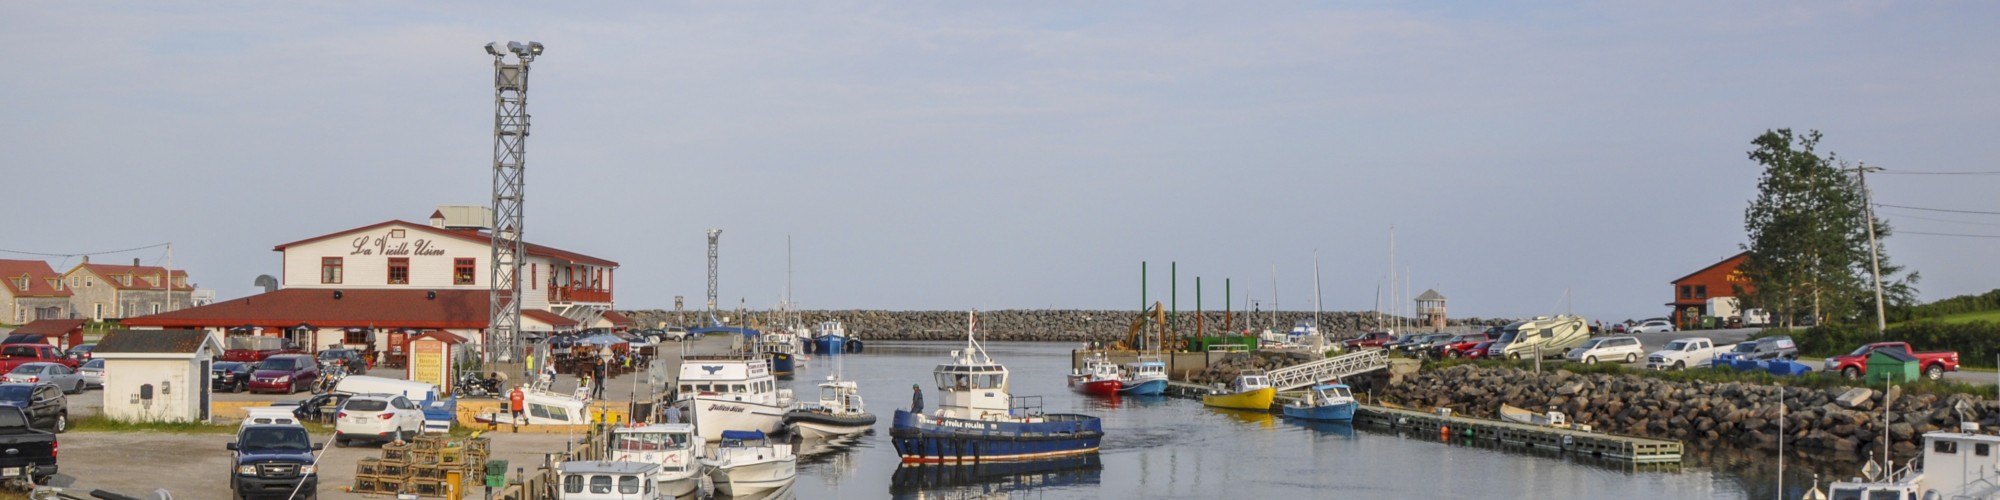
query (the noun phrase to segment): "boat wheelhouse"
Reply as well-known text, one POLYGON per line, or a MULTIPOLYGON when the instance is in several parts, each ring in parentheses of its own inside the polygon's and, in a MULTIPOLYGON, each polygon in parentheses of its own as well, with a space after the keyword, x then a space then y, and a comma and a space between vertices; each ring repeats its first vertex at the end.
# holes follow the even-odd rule
POLYGON ((2000 499, 2000 436, 1979 433, 1979 425, 1971 423, 1963 423, 1959 432, 1935 431, 1923 434, 1922 468, 1918 469, 1914 459, 1898 467, 1892 465, 1887 471, 1872 461, 1864 470, 1864 476, 1832 483, 1827 491, 1829 498, 1839 500, 1862 500, 1924 498, 1987 500, 2000 499))
POLYGON ((784 412, 793 404, 790 389, 780 389, 768 366, 768 361, 755 354, 733 354, 729 355, 691 355, 684 358, 679 374, 678 390, 681 398, 676 404, 684 407, 691 415, 700 437, 711 442, 719 440, 724 430, 750 430, 771 433, 779 431, 784 412))
POLYGON ((1099 352, 1085 358, 1081 367, 1073 371, 1068 377, 1068 385, 1077 392, 1089 395, 1107 396, 1116 395, 1124 387, 1122 373, 1118 366, 1107 359, 1103 353, 1099 352))
POLYGON ((820 439, 865 433, 871 430, 877 418, 865 412, 864 404, 856 382, 839 380, 836 376, 830 375, 827 381, 819 384, 820 393, 818 403, 803 403, 785 414, 785 420, 795 432, 807 439, 820 439))
POLYGON ((1299 400, 1283 405, 1282 410, 1285 417, 1319 421, 1351 421, 1359 404, 1353 397, 1349 386, 1342 384, 1323 384, 1310 387, 1299 400))
POLYGON ((848 336, 844 324, 838 321, 825 321, 816 326, 812 338, 812 352, 831 355, 852 351, 858 351, 858 345, 850 346, 848 336))
POLYGON ((1137 395, 1163 395, 1168 385, 1168 377, 1166 364, 1156 355, 1140 356, 1136 362, 1128 363, 1124 366, 1123 381, 1123 386, 1120 390, 1120 394, 1137 395))
POLYGON ((670 497, 686 496, 695 492, 702 469, 697 457, 706 442, 697 435, 695 427, 691 424, 671 423, 628 427, 617 427, 612 430, 608 447, 609 457, 611 461, 656 464, 661 466, 656 478, 657 488, 670 497))
POLYGON ((657 486, 657 477, 662 469, 659 464, 634 462, 602 461, 571 461, 561 463, 557 470, 559 485, 557 500, 664 500, 673 498, 660 491, 657 486))

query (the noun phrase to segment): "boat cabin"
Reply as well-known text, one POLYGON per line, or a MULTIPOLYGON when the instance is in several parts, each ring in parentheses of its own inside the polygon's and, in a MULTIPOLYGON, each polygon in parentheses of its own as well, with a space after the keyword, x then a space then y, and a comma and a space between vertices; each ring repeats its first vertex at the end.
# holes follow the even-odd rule
POLYGON ((981 418, 983 414, 999 414, 1004 416, 1009 410, 1011 403, 1008 390, 1008 369, 988 359, 974 359, 973 354, 963 351, 953 351, 954 363, 938 365, 934 370, 936 385, 941 394, 939 408, 948 417, 973 419, 981 418))
POLYGON ((818 403, 818 410, 836 414, 844 414, 861 413, 864 407, 862 397, 859 393, 858 386, 854 381, 836 381, 829 375, 829 381, 819 384, 820 393, 818 403))
POLYGON ((1163 379, 1167 378, 1165 362, 1160 361, 1158 357, 1148 356, 1140 358, 1138 362, 1125 364, 1126 371, 1125 375, 1127 379, 1158 378, 1163 379))
POLYGON ((1868 478, 1858 477, 1833 483, 1829 489, 1829 498, 1836 500, 1860 500, 1922 498, 1992 498, 2000 495, 2000 436, 1979 433, 1977 424, 1965 423, 1959 432, 1936 431, 1924 434, 1922 471, 1915 470, 1915 461, 1896 466, 1885 474, 1876 466, 1868 478))
POLYGON ((634 427, 618 427, 613 429, 609 444, 610 459, 617 461, 663 464, 663 470, 669 472, 681 472, 695 464, 695 452, 704 446, 693 424, 657 424, 634 427))
POLYGON ((656 477, 662 466, 658 464, 634 462, 572 461, 562 463, 558 469, 561 487, 557 498, 561 500, 604 500, 655 499, 660 497, 656 487, 656 477))
POLYGON ((769 369, 769 362, 759 356, 722 355, 718 356, 687 356, 682 364, 679 375, 679 391, 683 398, 698 396, 704 400, 751 402, 767 405, 780 405, 780 389, 769 369))
POLYGON ((1271 387, 1270 381, 1268 375, 1262 370, 1243 370, 1234 381, 1232 392, 1241 393, 1271 387))
POLYGON ((1314 385, 1307 394, 1307 402, 1314 404, 1336 404, 1354 401, 1350 387, 1343 384, 1314 385))

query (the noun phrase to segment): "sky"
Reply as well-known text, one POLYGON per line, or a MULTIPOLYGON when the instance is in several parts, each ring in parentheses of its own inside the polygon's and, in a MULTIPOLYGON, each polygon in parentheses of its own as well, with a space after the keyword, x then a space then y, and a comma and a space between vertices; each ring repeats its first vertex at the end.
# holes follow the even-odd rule
MULTIPOLYGON (((1822 150, 1892 171, 1999 171, 2000 62, 2000 4, 1978 2, 1222 2, 646 2, 10 2, 0 6, 0 42, 12 49, 0 80, 0 165, 10 188, 0 226, 0 259, 101 252, 173 242, 172 263, 224 299, 256 293, 255 276, 280 273, 276 244, 394 219, 423 222, 437 205, 489 203, 493 110, 491 41, 543 41, 528 95, 526 239, 617 261, 618 308, 671 308, 675 295, 698 307, 706 287, 706 228, 721 228, 721 302, 771 308, 787 293, 800 308, 926 310, 1141 307, 1140 262, 1150 262, 1150 299, 1170 297, 1169 266, 1178 267, 1179 310, 1195 309, 1194 278, 1202 278, 1204 308, 1312 309, 1316 281, 1324 310, 1373 310, 1390 272, 1392 231, 1397 280, 1447 295, 1452 316, 1514 317, 1569 312, 1610 320, 1664 316, 1673 280, 1738 252, 1760 167, 1746 158, 1752 138, 1774 127, 1823 131, 1822 150)), ((1900 234, 1883 242, 1893 260, 1920 272, 1925 300, 2000 288, 2000 239, 1900 234)), ((1878 203, 2000 213, 2000 176, 1871 175, 1878 203)), ((1898 231, 2000 236, 2000 215, 1884 210, 1898 231)), ((162 247, 93 256, 94 261, 163 263, 162 247)), ((78 258, 47 256, 61 270, 78 258)))

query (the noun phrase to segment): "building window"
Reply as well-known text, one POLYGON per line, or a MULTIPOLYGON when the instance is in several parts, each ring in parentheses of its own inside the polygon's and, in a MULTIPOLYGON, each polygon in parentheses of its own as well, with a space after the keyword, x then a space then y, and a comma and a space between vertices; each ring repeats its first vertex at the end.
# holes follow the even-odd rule
POLYGON ((389 238, 394 239, 401 239, 406 237, 405 230, 401 229, 392 229, 389 233, 389 238))
POLYGON ((93 319, 98 320, 102 320, 103 316, 103 303, 95 303, 93 311, 93 319))
POLYGON ((390 258, 388 266, 388 284, 409 284, 409 258, 390 258))
POLYGON ((30 280, 25 277, 21 278, 17 278, 13 281, 18 290, 23 291, 27 291, 29 286, 30 280))
POLYGON ((538 278, 538 263, 530 263, 530 278, 526 281, 531 285, 531 289, 539 289, 538 278))
POLYGON ((1679 291, 1681 299, 1688 299, 1692 298, 1692 287, 1684 285, 1680 287, 1680 291, 1679 291))
POLYGON ((370 331, 363 329, 347 329, 344 335, 344 343, 357 345, 370 343, 370 331))
POLYGON ((153 303, 151 306, 151 313, 156 315, 160 313, 161 305, 157 303, 153 303))
POLYGON ((1706 287, 1705 285, 1696 286, 1695 294, 1695 298, 1700 299, 1705 299, 1708 297, 1706 287))
POLYGON ((343 282, 344 270, 344 257, 324 257, 322 260, 322 284, 340 284, 343 282))
POLYGON ((476 259, 472 258, 457 258, 454 262, 454 284, 459 285, 470 285, 475 284, 475 271, 476 259))

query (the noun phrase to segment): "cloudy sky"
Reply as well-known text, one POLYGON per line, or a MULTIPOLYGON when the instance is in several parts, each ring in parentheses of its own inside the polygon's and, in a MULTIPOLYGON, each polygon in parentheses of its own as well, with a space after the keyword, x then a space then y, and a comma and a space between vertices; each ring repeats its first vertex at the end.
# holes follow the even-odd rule
MULTIPOLYGON (((2000 59, 1999 5, 1981 2, 1534 2, 1497 8, 1486 2, 633 2, 629 3, 363 2, 13 2, 0 7, 0 42, 11 49, 0 80, 0 162, 9 178, 0 250, 70 254, 174 242, 173 261, 223 298, 254 294, 254 276, 279 273, 275 244, 392 219, 421 221, 439 204, 486 203, 490 185, 493 61, 480 49, 487 41, 539 40, 549 49, 532 67, 528 239, 619 261, 619 307, 669 307, 677 294, 698 305, 705 288, 705 228, 723 228, 721 292, 725 304, 776 305, 786 284, 786 238, 793 240, 795 300, 806 308, 966 309, 1139 307, 1139 262, 1152 261, 1154 298, 1166 297, 1168 262, 1179 262, 1182 309, 1194 308, 1193 277, 1203 277, 1206 309, 1221 308, 1223 279, 1232 278, 1237 302, 1273 300, 1283 309, 1310 309, 1317 250, 1326 309, 1371 309, 1390 268, 1390 232, 1412 285, 1449 295, 1454 315, 1515 316, 1574 311, 1608 319, 1664 315, 1672 280, 1738 251, 1759 168, 1744 157, 1751 139, 1768 128, 1821 129, 1826 151, 1898 171, 1999 171, 2000 59)), ((2000 239, 1902 234, 1885 242, 1892 257, 1922 272, 1925 299, 2000 288, 2000 239)), ((2000 176, 1871 176, 1881 204, 2000 212, 2000 176)), ((2000 235, 2000 215, 1885 211, 1902 231, 2000 235)), ((159 262, 161 248, 95 258, 159 262)))

